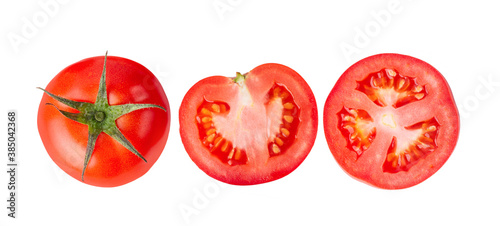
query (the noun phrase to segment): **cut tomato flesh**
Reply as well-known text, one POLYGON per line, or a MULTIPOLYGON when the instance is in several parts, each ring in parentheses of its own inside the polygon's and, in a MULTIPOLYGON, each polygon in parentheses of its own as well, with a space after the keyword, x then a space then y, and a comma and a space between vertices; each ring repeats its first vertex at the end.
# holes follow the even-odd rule
POLYGON ((246 74, 237 73, 235 78, 219 76, 211 76, 196 83, 186 94, 179 110, 180 132, 183 144, 189 156, 198 167, 210 176, 223 182, 239 185, 248 185, 264 183, 284 177, 297 168, 304 160, 310 151, 314 143, 317 130, 317 108, 314 96, 310 88, 300 75, 290 68, 280 64, 271 63, 258 66, 246 74))

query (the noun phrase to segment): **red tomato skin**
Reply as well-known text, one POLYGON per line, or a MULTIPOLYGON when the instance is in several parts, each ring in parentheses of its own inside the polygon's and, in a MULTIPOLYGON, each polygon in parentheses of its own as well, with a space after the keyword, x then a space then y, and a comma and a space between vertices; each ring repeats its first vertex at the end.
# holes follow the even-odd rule
MULTIPOLYGON (((124 135, 145 158, 147 162, 142 160, 105 133, 101 133, 96 142, 95 148, 84 176, 84 183, 101 187, 116 187, 130 182, 144 175, 158 159, 164 148, 168 137, 170 124, 170 113, 168 100, 159 81, 150 71, 143 66, 131 60, 113 56, 108 56, 106 66, 106 83, 109 105, 117 105, 131 103, 143 103, 159 105, 168 110, 167 111, 157 108, 142 109, 124 115, 116 120, 117 126, 124 135)), ((39 133, 46 150, 52 160, 65 172, 80 182, 88 138, 88 126, 66 118, 52 106, 45 103, 51 103, 61 110, 78 113, 78 111, 63 104, 44 94, 40 103, 37 120, 39 133)), ((101 75, 104 63, 104 56, 84 59, 67 67, 57 74, 46 87, 47 91, 64 98, 79 101, 94 103, 97 95, 101 75)))
POLYGON ((324 130, 328 145, 336 161, 347 174, 356 179, 375 187, 385 189, 401 189, 411 187, 420 183, 427 179, 439 170, 449 158, 455 147, 459 136, 460 118, 451 89, 442 74, 426 62, 410 56, 391 53, 386 53, 368 57, 357 62, 347 69, 338 80, 326 100, 323 115, 324 130), (361 81, 367 75, 385 68, 395 69, 401 74, 416 78, 421 84, 425 84, 431 94, 419 103, 411 103, 396 110, 401 117, 400 122, 406 126, 417 122, 415 118, 421 120, 436 117, 441 124, 440 131, 437 139, 438 149, 420 161, 408 171, 391 174, 382 172, 382 166, 386 156, 388 143, 392 140, 377 132, 377 137, 370 148, 358 160, 356 153, 347 148, 347 143, 338 128, 338 121, 337 114, 343 106, 367 110, 369 113, 376 112, 378 107, 363 93, 356 91, 356 81, 361 81))
POLYGON ((269 158, 266 165, 256 166, 251 164, 232 166, 223 163, 218 159, 213 157, 200 141, 198 135, 198 128, 195 123, 195 117, 198 107, 205 98, 219 101, 228 102, 230 107, 237 100, 231 99, 238 88, 231 78, 220 76, 213 76, 205 78, 196 83, 186 94, 179 109, 180 131, 182 141, 189 156, 200 169, 213 178, 226 183, 236 185, 251 185, 264 183, 276 180, 286 176, 296 169, 304 160, 313 146, 316 137, 318 122, 318 112, 315 97, 305 80, 294 70, 284 65, 273 63, 268 63, 259 66, 248 72, 245 82, 251 94, 255 96, 260 96, 268 91, 274 82, 284 84, 294 96, 296 103, 302 107, 298 132, 300 136, 285 154, 277 158, 269 158))

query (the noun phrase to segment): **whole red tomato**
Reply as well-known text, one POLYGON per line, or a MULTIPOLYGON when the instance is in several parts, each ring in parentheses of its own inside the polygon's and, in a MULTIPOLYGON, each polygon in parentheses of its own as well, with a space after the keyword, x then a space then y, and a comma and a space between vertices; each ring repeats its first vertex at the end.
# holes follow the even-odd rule
POLYGON ((38 116, 38 129, 43 143, 50 157, 61 169, 76 179, 92 185, 104 187, 112 187, 122 185, 137 179, 148 171, 159 157, 163 150, 167 140, 170 124, 170 116, 169 103, 160 83, 152 73, 143 66, 135 62, 124 58, 111 56, 99 56, 85 59, 69 66, 56 75, 47 86, 39 107, 38 116))
POLYGON ((410 187, 424 181, 440 169, 454 150, 459 134, 459 116, 450 87, 443 76, 435 68, 423 61, 409 56, 397 54, 379 54, 361 60, 346 70, 336 83, 326 101, 324 111, 324 128, 328 144, 334 157, 343 169, 353 177, 376 187, 387 189, 398 189, 410 187))
POLYGON ((211 177, 230 184, 245 185, 257 184, 275 180, 283 177, 291 172, 301 164, 311 150, 315 140, 318 122, 316 101, 310 88, 299 74, 286 66, 278 64, 263 64, 245 74, 239 74, 234 78, 219 76, 208 77, 195 84, 187 93, 182 101, 179 113, 181 138, 187 152, 196 165, 211 177))

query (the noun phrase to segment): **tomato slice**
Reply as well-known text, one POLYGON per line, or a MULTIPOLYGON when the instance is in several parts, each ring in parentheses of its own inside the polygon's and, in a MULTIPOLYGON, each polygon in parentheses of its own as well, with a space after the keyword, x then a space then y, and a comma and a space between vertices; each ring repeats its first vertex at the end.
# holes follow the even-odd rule
POLYGON ((184 98, 179 111, 181 138, 187 152, 196 165, 211 177, 227 183, 241 185, 257 184, 272 181, 283 177, 291 172, 301 164, 311 150, 315 140, 318 122, 316 101, 310 88, 299 74, 286 66, 278 64, 264 64, 243 75, 238 73, 235 78, 216 76, 206 78, 198 82, 189 90, 184 98))
POLYGON ((406 188, 417 184, 432 176, 447 161, 457 142, 459 131, 459 114, 449 86, 445 79, 435 68, 423 61, 409 56, 397 54, 379 54, 364 59, 354 64, 343 73, 333 88, 326 101, 324 111, 324 128, 329 147, 338 164, 351 176, 376 187, 387 189, 397 189, 406 188))

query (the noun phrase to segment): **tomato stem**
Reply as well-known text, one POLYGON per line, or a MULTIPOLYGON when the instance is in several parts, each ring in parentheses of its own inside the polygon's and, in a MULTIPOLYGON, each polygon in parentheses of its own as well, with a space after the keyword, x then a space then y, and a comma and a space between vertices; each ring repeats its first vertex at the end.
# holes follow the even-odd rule
POLYGON ((105 113, 101 111, 99 111, 95 113, 94 117, 98 122, 102 122, 105 118, 105 113))
POLYGON ((246 77, 246 75, 244 74, 239 73, 241 72, 236 72, 236 77, 233 79, 233 83, 234 82, 241 86, 244 81, 245 81, 246 77))

